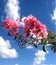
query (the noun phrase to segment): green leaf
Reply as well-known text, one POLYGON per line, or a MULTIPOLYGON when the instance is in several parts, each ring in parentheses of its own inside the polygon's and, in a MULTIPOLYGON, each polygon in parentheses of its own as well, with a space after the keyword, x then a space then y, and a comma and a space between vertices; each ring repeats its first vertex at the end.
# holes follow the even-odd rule
POLYGON ((51 51, 52 49, 55 54, 56 50, 56 44, 52 44, 51 49, 51 51))
POLYGON ((37 40, 35 39, 31 41, 33 42, 33 43, 37 40))
POLYGON ((54 33, 48 30, 48 34, 51 35, 54 33))
POLYGON ((44 52, 48 51, 46 49, 46 45, 44 45, 42 49, 43 49, 44 52))
POLYGON ((38 46, 37 44, 33 44, 36 49, 38 46))

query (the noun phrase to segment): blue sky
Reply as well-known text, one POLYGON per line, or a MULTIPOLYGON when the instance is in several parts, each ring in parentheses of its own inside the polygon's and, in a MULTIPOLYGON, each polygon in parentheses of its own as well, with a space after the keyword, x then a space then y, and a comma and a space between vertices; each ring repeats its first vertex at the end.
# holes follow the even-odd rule
MULTIPOLYGON (((31 14, 37 18, 37 19, 41 21, 41 23, 45 24, 49 30, 50 29, 53 33, 56 33, 56 28, 55 30, 56 26, 56 11, 55 0, 0 0, 0 25, 3 23, 5 18, 8 17, 10 17, 14 20, 19 17, 21 18, 29 15, 30 14, 31 14)), ((7 31, 6 31, 0 26, 0 61, 0 65, 56 65, 56 54, 55 54, 51 51, 49 47, 46 48, 49 50, 48 53, 44 53, 41 49, 41 47, 40 45, 37 49, 32 47, 31 47, 20 49, 18 45, 16 39, 15 41, 13 37, 9 37, 7 33, 7 31), (40 57, 40 61, 39 59, 40 57)))

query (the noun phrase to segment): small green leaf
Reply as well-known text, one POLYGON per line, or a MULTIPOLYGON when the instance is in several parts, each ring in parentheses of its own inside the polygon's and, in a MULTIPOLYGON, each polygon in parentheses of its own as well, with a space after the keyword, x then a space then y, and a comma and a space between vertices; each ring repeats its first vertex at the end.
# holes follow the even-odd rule
POLYGON ((44 45, 42 49, 43 49, 44 52, 48 51, 46 49, 46 45, 44 45))
POLYGON ((53 33, 53 31, 52 33, 49 29, 48 31, 49 35, 52 35, 53 33))
POLYGON ((51 49, 51 51, 52 49, 55 54, 56 51, 56 45, 54 44, 52 44, 51 49))
POLYGON ((36 49, 38 46, 37 44, 33 44, 36 49))
POLYGON ((37 40, 35 39, 31 41, 33 42, 33 43, 37 40))

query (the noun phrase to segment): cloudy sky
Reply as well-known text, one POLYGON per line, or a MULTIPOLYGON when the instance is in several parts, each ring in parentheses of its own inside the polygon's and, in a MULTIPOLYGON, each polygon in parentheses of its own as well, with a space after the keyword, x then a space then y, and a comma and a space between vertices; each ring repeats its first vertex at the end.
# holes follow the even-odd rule
POLYGON ((18 45, 16 39, 15 41, 13 37, 9 37, 7 33, 8 32, 4 30, 1 26, 1 25, 7 17, 9 17, 13 19, 14 21, 18 18, 20 18, 28 16, 30 14, 31 14, 41 21, 41 23, 45 24, 49 30, 50 30, 54 33, 56 33, 56 1, 54 0, 0 0, 0 65, 56 65, 56 54, 55 54, 50 50, 51 49, 47 47, 48 51, 48 53, 46 53, 41 50, 41 46, 36 49, 31 46, 29 46, 26 48, 20 49, 18 45))

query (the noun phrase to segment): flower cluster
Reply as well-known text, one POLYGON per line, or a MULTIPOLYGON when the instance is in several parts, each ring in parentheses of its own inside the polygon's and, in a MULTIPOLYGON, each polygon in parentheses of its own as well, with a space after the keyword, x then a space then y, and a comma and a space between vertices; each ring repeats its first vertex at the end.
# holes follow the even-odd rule
POLYGON ((47 37, 48 34, 46 26, 44 24, 40 23, 40 21, 35 18, 35 17, 31 15, 27 17, 26 18, 24 21, 25 25, 24 30, 24 34, 28 36, 32 36, 35 35, 36 37, 36 39, 48 38, 47 37))
POLYGON ((4 27, 5 29, 11 31, 7 34, 12 35, 15 37, 17 37, 18 33, 18 31, 20 28, 19 24, 15 23, 17 22, 12 21, 12 19, 11 18, 7 18, 2 25, 3 29, 4 27))
MULTIPOLYGON (((28 36, 32 36, 31 37, 35 35, 36 37, 36 39, 48 38, 47 37, 48 34, 46 26, 44 24, 40 23, 40 21, 36 19, 37 18, 31 15, 30 15, 24 19, 24 25, 25 23, 23 34, 28 36)), ((7 18, 2 25, 2 27, 6 28, 4 29, 11 31, 7 34, 12 35, 15 37, 17 37, 18 33, 19 28, 20 30, 20 25, 13 21, 11 20, 13 19, 7 18)))
POLYGON ((23 18, 25 19, 19 19, 19 18, 15 21, 14 21, 10 18, 5 19, 4 24, 3 22, 2 26, 4 29, 10 31, 7 33, 11 36, 16 37, 14 38, 18 40, 18 45, 21 47, 25 47, 29 45, 29 44, 33 44, 34 47, 36 47, 41 44, 43 44, 43 47, 42 48, 45 53, 46 51, 46 45, 49 44, 50 44, 51 50, 54 50, 52 51, 56 52, 56 35, 54 35, 51 31, 47 30, 47 29, 46 25, 42 24, 38 19, 37 21, 37 18, 31 15, 28 15, 30 16, 23 18), (24 29, 22 34, 18 31, 21 29, 21 25, 17 24, 19 23, 23 23, 24 24, 23 29, 24 29), (19 21, 21 22, 16 23, 16 21, 20 20, 19 21))

